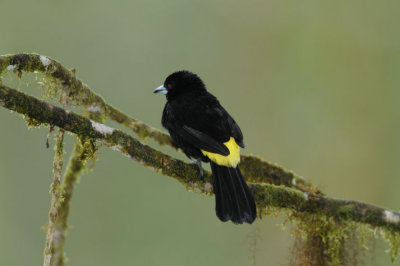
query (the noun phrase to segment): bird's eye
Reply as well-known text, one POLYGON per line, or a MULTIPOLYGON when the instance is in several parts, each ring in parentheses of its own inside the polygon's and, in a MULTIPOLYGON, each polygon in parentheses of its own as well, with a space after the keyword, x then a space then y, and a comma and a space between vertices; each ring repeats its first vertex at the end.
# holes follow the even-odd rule
POLYGON ((172 84, 167 84, 167 89, 169 90, 173 88, 172 84))

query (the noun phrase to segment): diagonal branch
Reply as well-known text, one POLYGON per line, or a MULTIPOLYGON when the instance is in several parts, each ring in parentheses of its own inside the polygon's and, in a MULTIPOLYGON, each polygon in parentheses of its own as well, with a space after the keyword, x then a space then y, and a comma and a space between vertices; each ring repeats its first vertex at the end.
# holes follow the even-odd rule
MULTIPOLYGON (((211 194, 211 174, 207 171, 201 178, 196 166, 176 159, 152 148, 133 137, 125 133, 81 116, 37 99, 16 90, 0 85, 0 105, 11 110, 25 115, 38 122, 57 126, 65 130, 76 134, 80 137, 94 139, 108 147, 119 152, 136 161, 163 174, 174 178, 190 188, 202 193, 211 194)), ((296 189, 266 184, 252 184, 251 186, 260 215, 266 215, 266 207, 271 206, 293 210, 303 213, 320 214, 345 220, 358 222, 384 228, 392 232, 400 232, 400 214, 369 204, 356 201, 336 199, 300 191, 296 189)))
MULTIPOLYGON (((138 135, 141 140, 150 137, 162 145, 166 144, 173 147, 171 138, 166 134, 141 122, 127 115, 110 105, 106 103, 102 97, 96 94, 85 84, 75 76, 75 71, 66 68, 58 62, 45 56, 34 54, 16 54, 10 55, 0 56, 0 75, 6 71, 12 71, 21 76, 23 71, 28 72, 39 72, 45 75, 46 79, 50 80, 53 84, 47 84, 54 90, 53 94, 65 94, 73 104, 86 107, 92 113, 91 117, 98 122, 103 122, 107 117, 129 128, 138 135)), ((288 187, 292 187, 302 191, 320 194, 321 193, 313 184, 301 177, 275 164, 264 161, 258 157, 249 155, 241 156, 241 162, 240 166, 243 173, 245 173, 246 177, 253 182, 264 183, 262 182, 278 185, 284 185, 288 187)))

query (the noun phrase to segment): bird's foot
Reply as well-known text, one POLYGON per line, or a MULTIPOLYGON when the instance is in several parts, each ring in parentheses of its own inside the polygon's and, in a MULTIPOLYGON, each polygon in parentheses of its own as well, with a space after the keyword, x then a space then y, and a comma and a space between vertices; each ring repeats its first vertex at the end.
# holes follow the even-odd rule
POLYGON ((194 164, 198 167, 201 177, 203 177, 204 171, 202 167, 202 163, 201 159, 197 159, 195 160, 194 161, 193 159, 192 164, 194 164))

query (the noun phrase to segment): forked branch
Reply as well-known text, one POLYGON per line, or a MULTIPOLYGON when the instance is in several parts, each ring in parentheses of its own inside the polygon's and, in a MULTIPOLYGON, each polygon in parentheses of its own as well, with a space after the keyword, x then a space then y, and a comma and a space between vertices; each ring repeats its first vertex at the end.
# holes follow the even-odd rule
MULTIPOLYGON (((3 85, 0 78, 0 106, 22 114, 30 125, 49 125, 51 129, 56 126, 60 129, 56 139, 56 152, 54 160, 54 178, 51 191, 52 199, 45 253, 45 265, 64 265, 63 248, 69 210, 69 204, 78 175, 96 150, 96 143, 100 143, 138 162, 163 174, 174 178, 184 184, 188 189, 207 194, 212 194, 211 172, 205 171, 203 176, 200 176, 197 166, 183 162, 150 147, 139 140, 150 137, 162 145, 166 144, 173 147, 171 137, 123 113, 106 102, 75 76, 75 71, 66 68, 56 61, 37 54, 17 54, 13 55, 0 56, 0 76, 6 72, 15 72, 20 78, 23 72, 39 72, 44 75, 43 86, 47 88, 47 94, 54 98, 58 97, 64 108, 61 108, 3 85), (61 183, 62 147, 64 130, 76 134, 78 140, 61 183), (103 124, 109 118, 129 128, 136 133, 139 139, 103 124), (83 116, 64 109, 66 105, 73 105, 85 108, 83 116)), ((369 229, 382 229, 386 237, 391 243, 391 257, 395 259, 400 243, 400 214, 369 204, 357 201, 336 199, 325 196, 308 181, 279 166, 272 164, 254 156, 242 156, 239 166, 254 195, 260 217, 268 214, 272 207, 287 210, 291 219, 299 222, 298 230, 302 231, 315 247, 313 240, 318 239, 319 243, 323 243, 315 253, 322 254, 326 264, 337 264, 338 255, 343 248, 342 242, 348 237, 347 232, 352 230, 356 223, 367 225, 369 229)))

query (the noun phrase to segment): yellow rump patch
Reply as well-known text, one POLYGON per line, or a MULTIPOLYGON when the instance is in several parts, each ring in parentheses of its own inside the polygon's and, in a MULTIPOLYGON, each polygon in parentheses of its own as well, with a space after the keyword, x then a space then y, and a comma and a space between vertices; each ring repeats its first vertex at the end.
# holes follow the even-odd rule
POLYGON ((229 149, 230 153, 229 155, 225 156, 220 154, 208 152, 203 150, 201 150, 204 156, 208 157, 209 159, 219 165, 231 167, 236 167, 240 160, 240 148, 233 137, 231 137, 229 141, 225 142, 224 145, 229 149))

